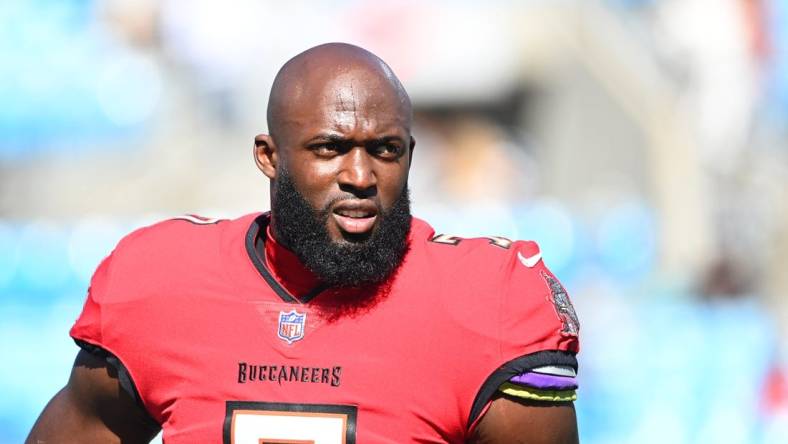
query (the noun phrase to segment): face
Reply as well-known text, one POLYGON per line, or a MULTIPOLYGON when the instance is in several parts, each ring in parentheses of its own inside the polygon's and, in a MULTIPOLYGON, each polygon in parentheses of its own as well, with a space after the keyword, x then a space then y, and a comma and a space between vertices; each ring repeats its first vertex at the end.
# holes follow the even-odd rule
POLYGON ((382 214, 389 210, 406 187, 413 140, 410 134, 410 112, 394 89, 375 73, 370 73, 362 67, 323 79, 317 78, 307 83, 316 87, 299 90, 282 123, 275 140, 275 170, 266 174, 276 182, 276 172, 285 167, 296 189, 316 211, 327 211, 326 228, 331 239, 337 243, 365 241, 379 226, 382 214))
POLYGON ((407 177, 411 153, 414 143, 410 135, 410 111, 395 92, 380 83, 379 79, 350 71, 325 82, 320 90, 306 92, 310 100, 303 100, 304 89, 288 95, 288 113, 278 121, 276 140, 263 134, 256 139, 256 155, 259 167, 272 179, 272 227, 277 239, 289 248, 327 285, 342 287, 356 287, 381 283, 397 268, 405 253, 410 222, 407 177))

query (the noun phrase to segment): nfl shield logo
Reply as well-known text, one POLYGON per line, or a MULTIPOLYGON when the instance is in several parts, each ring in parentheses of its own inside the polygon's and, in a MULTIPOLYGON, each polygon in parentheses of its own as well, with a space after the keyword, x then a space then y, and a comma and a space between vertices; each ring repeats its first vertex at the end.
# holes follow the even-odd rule
POLYGON ((288 312, 284 312, 280 311, 278 327, 278 337, 286 341, 290 344, 303 338, 304 333, 306 313, 301 314, 294 309, 288 312))

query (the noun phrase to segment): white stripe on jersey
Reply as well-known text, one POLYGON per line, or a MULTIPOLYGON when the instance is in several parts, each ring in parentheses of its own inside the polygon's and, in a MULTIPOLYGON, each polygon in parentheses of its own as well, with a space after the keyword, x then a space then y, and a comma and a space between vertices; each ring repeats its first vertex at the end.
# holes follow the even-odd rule
POLYGON ((556 366, 544 366, 535 368, 530 371, 532 372, 557 376, 576 377, 576 371, 572 367, 563 365, 558 365, 556 366))

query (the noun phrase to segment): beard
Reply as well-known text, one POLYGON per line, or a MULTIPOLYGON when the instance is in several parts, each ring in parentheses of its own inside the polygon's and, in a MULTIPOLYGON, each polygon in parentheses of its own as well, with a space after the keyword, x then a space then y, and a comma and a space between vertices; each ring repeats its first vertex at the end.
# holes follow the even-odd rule
MULTIPOLYGON (((272 201, 273 207, 272 216, 273 228, 279 242, 292 251, 307 268, 316 275, 322 283, 331 287, 356 288, 383 283, 399 266, 409 247, 407 239, 411 221, 409 192, 406 185, 389 210, 385 211, 378 207, 378 222, 369 234, 351 236, 352 242, 336 242, 331 239, 327 226, 331 205, 346 198, 342 197, 333 200, 320 209, 314 209, 296 188, 288 172, 283 167, 277 177, 272 201)), ((354 198, 349 194, 347 198, 354 198)))

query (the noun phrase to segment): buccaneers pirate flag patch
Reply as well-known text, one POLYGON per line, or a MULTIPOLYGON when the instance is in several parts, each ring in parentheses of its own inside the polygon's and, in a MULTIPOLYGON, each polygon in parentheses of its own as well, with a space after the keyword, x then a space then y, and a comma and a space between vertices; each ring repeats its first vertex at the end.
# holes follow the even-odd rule
POLYGON ((577 336, 579 332, 579 323, 577 315, 565 289, 557 279, 544 271, 540 271, 542 276, 550 290, 550 299, 553 304, 557 314, 562 323, 561 333, 570 336, 577 336))

